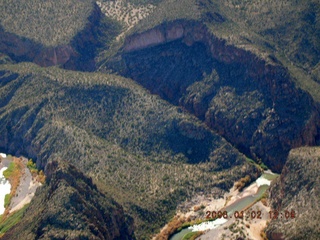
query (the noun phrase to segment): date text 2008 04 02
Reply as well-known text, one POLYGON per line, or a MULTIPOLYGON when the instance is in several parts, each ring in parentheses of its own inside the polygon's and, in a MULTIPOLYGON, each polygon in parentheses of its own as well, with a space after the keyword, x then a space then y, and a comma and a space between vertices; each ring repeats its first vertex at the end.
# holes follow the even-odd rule
MULTIPOLYGON (((213 211, 207 211, 206 214, 206 219, 225 218, 223 219, 238 218, 242 218, 245 216, 249 216, 249 218, 254 219, 262 219, 263 217, 262 212, 260 211, 256 211, 252 210, 254 211, 236 211, 232 214, 228 214, 227 211, 217 211, 219 212, 213 211)), ((274 210, 268 212, 268 215, 270 219, 292 219, 296 217, 296 214, 294 210, 290 210, 280 211, 274 210)))

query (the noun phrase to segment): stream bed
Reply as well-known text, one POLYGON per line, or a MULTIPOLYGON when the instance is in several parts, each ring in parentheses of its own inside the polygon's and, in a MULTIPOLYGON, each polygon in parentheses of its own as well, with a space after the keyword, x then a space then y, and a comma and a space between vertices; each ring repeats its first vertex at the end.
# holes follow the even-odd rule
MULTIPOLYGON (((258 190, 255 194, 247 196, 237 200, 225 208, 224 211, 227 211, 228 215, 232 215, 235 211, 239 211, 243 210, 252 204, 257 200, 263 195, 270 185, 272 180, 276 178, 278 175, 268 171, 261 175, 258 179, 249 186, 256 184, 258 186, 258 190)), ((226 223, 228 220, 223 218, 219 218, 213 221, 209 221, 194 225, 182 230, 171 237, 170 240, 183 240, 184 236, 190 232, 203 231, 213 229, 226 223)))

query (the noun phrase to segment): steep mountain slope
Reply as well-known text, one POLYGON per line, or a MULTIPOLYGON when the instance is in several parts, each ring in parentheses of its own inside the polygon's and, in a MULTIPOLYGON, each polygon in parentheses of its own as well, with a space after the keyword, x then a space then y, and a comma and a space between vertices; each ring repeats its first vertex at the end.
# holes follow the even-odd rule
POLYGON ((291 150, 287 161, 279 178, 272 185, 270 191, 271 207, 279 212, 278 218, 271 221, 267 229, 268 239, 319 239, 320 233, 319 223, 320 219, 319 210, 320 212, 320 179, 319 175, 320 161, 320 147, 307 148, 305 147, 291 150), (286 219, 285 211, 290 211, 290 218, 286 219), (294 217, 291 217, 291 213, 292 209, 295 213, 294 217))
POLYGON ((95 63, 94 58, 100 48, 107 49, 112 39, 117 35, 121 28, 120 24, 105 17, 101 12, 100 8, 91 0, 85 0, 77 1, 73 0, 48 2, 49 1, 35 1, 27 0, 22 3, 19 1, 1 1, 0 6, 0 51, 7 54, 13 59, 17 61, 29 61, 34 62, 41 66, 49 66, 60 65, 66 68, 90 71, 95 70, 95 63))
POLYGON ((319 102, 320 98, 319 51, 320 53, 320 23, 318 20, 320 16, 320 2, 315 0, 299 1, 292 0, 286 1, 237 1, 233 0, 223 1, 210 1, 204 0, 204 9, 214 9, 224 16, 228 20, 224 27, 220 27, 216 24, 207 22, 213 32, 219 36, 223 36, 230 43, 248 49, 255 49, 256 52, 265 53, 269 52, 272 56, 277 58, 290 72, 298 86, 311 93, 314 98, 319 102))
MULTIPOLYGON (((267 57, 269 55, 274 59, 281 61, 284 66, 288 68, 298 86, 308 91, 320 102, 319 57, 320 24, 318 20, 320 16, 320 10, 319 2, 315 0, 299 1, 292 0, 278 1, 271 2, 266 0, 241 1, 233 0, 224 1, 214 0, 185 0, 182 2, 178 0, 162 0, 148 17, 140 21, 128 34, 143 32, 163 23, 181 19, 196 20, 206 25, 212 34, 224 40, 229 44, 252 52, 259 56, 267 57)), ((134 2, 136 1, 125 0, 128 2, 134 2)))
POLYGON ((47 183, 37 191, 35 196, 23 216, 19 223, 7 232, 2 239, 100 239, 117 239, 121 240, 130 239, 135 239, 133 232, 133 221, 125 215, 121 206, 115 202, 112 198, 101 193, 92 182, 92 180, 64 161, 55 161, 49 163, 46 168, 47 178, 47 183))
POLYGON ((0 130, 1 134, 0 147, 16 155, 22 154, 36 160, 38 168, 45 168, 49 159, 66 159, 90 176, 104 188, 135 217, 138 238, 148 237, 150 233, 164 224, 179 202, 201 191, 216 194, 231 187, 233 183, 248 174, 254 179, 261 172, 225 140, 202 124, 195 118, 155 96, 150 94, 132 81, 118 76, 98 73, 82 73, 53 68, 41 68, 33 64, 24 63, 16 65, 0 65, 1 79, 0 130))
POLYGON ((182 106, 201 119, 210 127, 215 130, 247 155, 258 161, 262 161, 275 171, 280 171, 285 161, 288 151, 292 148, 304 145, 312 145, 316 143, 317 129, 319 125, 319 110, 309 94, 295 87, 294 81, 288 70, 280 63, 270 57, 265 59, 250 52, 227 44, 224 40, 212 35, 206 26, 197 21, 178 21, 168 22, 144 32, 132 35, 128 37, 118 55, 111 59, 108 66, 114 69, 124 76, 132 78, 152 92, 176 105, 182 106))
POLYGON ((32 1, 28 0, 23 2, 14 0, 15 1, 9 1, 5 0, 0 2, 1 16, 1 24, 7 32, 11 32, 23 37, 34 40, 35 42, 42 43, 46 46, 55 46, 63 44, 68 44, 75 35, 84 28, 87 20, 93 9, 92 1, 83 0, 77 1, 73 0, 63 1, 56 1, 52 2, 35 0, 32 1))
POLYGON ((320 47, 318 42, 320 34, 320 25, 318 21, 320 10, 320 5, 319 1, 312 0, 306 1, 276 1, 272 2, 264 0, 262 1, 241 1, 229 0, 220 2, 220 8, 226 14, 235 22, 246 25, 248 29, 259 34, 267 39, 277 51, 284 55, 293 62, 304 69, 308 70, 312 70, 318 65, 320 58, 320 47))
MULTIPOLYGON (((137 239, 147 239, 164 224, 173 213, 180 202, 201 192, 209 193, 218 196, 240 178, 250 174, 252 181, 261 171, 256 165, 250 164, 242 153, 259 163, 263 162, 276 171, 280 172, 291 149, 299 146, 320 144, 319 15, 319 3, 315 0, 300 1, 290 0, 286 1, 186 0, 102 0, 97 4, 90 0, 44 1, 5 1, 0 2, 0 147, 7 152, 35 159, 39 168, 45 168, 49 160, 66 159, 92 178, 103 191, 113 196, 135 220, 137 239), (98 69, 102 72, 119 74, 89 73, 66 71, 56 67, 40 68, 54 65, 67 69, 90 71, 98 69), (107 11, 103 6, 112 6, 114 1, 115 13, 107 11), (40 66, 28 63, 12 64, 25 61, 34 62, 40 66), (148 4, 153 5, 144 12, 148 4)), ((49 229, 45 229, 44 234, 49 233, 49 229)))

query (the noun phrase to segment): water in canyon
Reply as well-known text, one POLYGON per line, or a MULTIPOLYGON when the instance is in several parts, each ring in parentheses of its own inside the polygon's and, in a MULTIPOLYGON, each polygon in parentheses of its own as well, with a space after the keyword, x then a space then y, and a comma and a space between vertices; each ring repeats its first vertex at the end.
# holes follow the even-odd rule
MULTIPOLYGON (((255 194, 244 197, 239 199, 233 203, 226 207, 224 211, 227 211, 228 215, 229 216, 233 215, 235 211, 241 211, 251 205, 256 201, 263 195, 270 185, 272 180, 279 176, 269 171, 264 172, 252 185, 256 184, 258 186, 258 190, 255 194)), ((182 230, 170 238, 170 240, 183 240, 184 236, 190 232, 203 231, 213 229, 226 223, 229 220, 222 218, 218 218, 217 220, 204 222, 200 224, 194 225, 182 230)))

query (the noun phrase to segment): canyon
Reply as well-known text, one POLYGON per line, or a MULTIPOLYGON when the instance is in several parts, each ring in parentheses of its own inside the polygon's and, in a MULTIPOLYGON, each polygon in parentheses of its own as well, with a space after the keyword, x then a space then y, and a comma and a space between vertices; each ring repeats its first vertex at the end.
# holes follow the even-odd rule
POLYGON ((249 184, 259 177, 264 169, 269 168, 282 175, 271 187, 269 198, 271 209, 299 208, 299 229, 290 235, 291 228, 272 220, 266 231, 269 239, 296 238, 308 231, 311 238, 318 233, 318 229, 307 226, 305 216, 320 204, 316 200, 319 196, 317 175, 319 151, 314 146, 320 146, 320 115, 318 67, 318 41, 315 0, 307 0, 308 8, 292 1, 240 3, 234 1, 186 0, 183 4, 176 0, 152 0, 152 9, 147 8, 147 0, 122 1, 118 4, 69 0, 64 4, 27 0, 27 11, 19 11, 20 3, 2 8, 5 13, 0 26, 0 150, 16 156, 22 155, 34 159, 38 168, 43 170, 49 178, 32 200, 23 219, 5 235, 4 239, 26 236, 30 239, 58 236, 62 238, 75 237, 106 239, 148 239, 163 227, 175 213, 179 204, 198 196, 222 197, 233 185, 247 177, 249 184), (71 19, 79 19, 80 24, 61 31, 59 22, 66 16, 64 24, 71 19), (40 30, 32 15, 36 9, 45 26, 40 30), (23 19, 31 19, 25 27, 14 31, 8 27, 24 25, 23 19), (67 40, 54 43, 60 32, 67 40), (289 25, 281 25, 286 14, 290 18, 289 25), (10 15, 23 16, 16 22, 10 15), (109 4, 115 7, 109 11, 103 8, 109 4), (254 8, 258 3, 261 8, 255 12, 254 8))
POLYGON ((176 105, 182 106, 224 137, 242 152, 252 159, 263 162, 274 171, 280 172, 290 149, 307 145, 315 145, 319 135, 319 106, 308 93, 296 87, 293 79, 288 70, 281 63, 270 56, 266 57, 258 56, 251 52, 227 44, 225 40, 214 37, 203 24, 193 21, 176 21, 166 23, 141 33, 130 36, 126 39, 122 49, 108 65, 120 74, 133 79, 148 89, 151 93, 156 94, 176 105))

